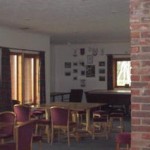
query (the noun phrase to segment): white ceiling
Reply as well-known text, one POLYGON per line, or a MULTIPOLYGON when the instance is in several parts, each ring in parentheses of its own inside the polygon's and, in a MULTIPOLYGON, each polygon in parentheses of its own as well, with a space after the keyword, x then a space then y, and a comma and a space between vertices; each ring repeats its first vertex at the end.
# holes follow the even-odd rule
POLYGON ((17 28, 31 32, 35 32, 47 34, 51 35, 51 41, 53 44, 82 43, 89 43, 104 42, 129 41, 130 34, 129 27, 129 0, 0 0, 0 26, 6 26, 14 28, 17 28))

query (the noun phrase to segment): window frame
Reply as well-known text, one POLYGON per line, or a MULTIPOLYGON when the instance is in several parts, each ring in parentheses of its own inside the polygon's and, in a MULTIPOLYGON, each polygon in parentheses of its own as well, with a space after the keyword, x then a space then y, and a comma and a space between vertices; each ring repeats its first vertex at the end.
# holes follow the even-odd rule
MULTIPOLYGON (((37 73, 37 70, 35 68, 36 66, 37 68, 37 58, 39 62, 40 57, 39 59, 39 55, 38 53, 36 54, 19 52, 12 52, 14 51, 10 52, 10 55, 17 55, 17 65, 16 70, 17 68, 16 72, 17 71, 17 84, 16 82, 17 88, 17 92, 16 99, 20 101, 21 104, 27 103, 26 102, 24 98, 25 97, 24 94, 24 77, 22 76, 26 75, 23 73, 25 72, 24 67, 24 59, 27 58, 32 58, 34 59, 34 63, 33 61, 35 67, 34 67, 33 71, 35 76, 34 77, 33 81, 34 83, 34 89, 33 94, 34 92, 33 97, 34 97, 32 102, 30 103, 38 104, 40 100, 40 95, 37 96, 37 91, 36 93, 37 87, 38 85, 38 92, 40 88, 37 82, 38 82, 37 79, 37 74, 39 74, 39 69, 37 73), (18 59, 20 55, 21 59, 21 67, 20 69, 19 68, 18 63, 19 65, 18 59), (18 74, 19 71, 20 70, 20 77, 21 75, 20 79, 19 79, 18 74), (18 79, 21 81, 21 83, 19 81, 18 83, 18 79), (20 85, 20 83, 21 84, 21 88, 20 85)), ((39 95, 39 92, 38 93, 39 95)))
POLYGON ((131 61, 131 59, 127 57, 119 57, 117 58, 113 58, 113 87, 116 88, 130 88, 130 86, 125 86, 127 85, 123 86, 118 86, 117 83, 117 61, 131 61))

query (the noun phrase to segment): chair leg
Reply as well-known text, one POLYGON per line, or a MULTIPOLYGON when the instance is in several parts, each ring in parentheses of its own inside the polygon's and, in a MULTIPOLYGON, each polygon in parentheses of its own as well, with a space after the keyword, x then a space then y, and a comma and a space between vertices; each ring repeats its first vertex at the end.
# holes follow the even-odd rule
POLYGON ((51 146, 53 143, 54 133, 54 129, 52 127, 51 138, 51 146))
POLYGON ((120 150, 120 144, 118 143, 116 143, 116 150, 120 150))
POLYGON ((0 144, 3 144, 4 143, 4 139, 0 139, 0 144))
MULTIPOLYGON (((39 150, 42 150, 42 141, 40 141, 38 142, 39 148, 38 146, 39 150)), ((32 149, 31 148, 31 150, 32 150, 32 149)))
POLYGON ((49 144, 51 139, 50 136, 51 138, 50 134, 51 135, 50 131, 50 127, 48 125, 47 129, 48 127, 47 132, 47 140, 49 144))
POLYGON ((68 129, 67 133, 68 141, 68 146, 70 146, 70 133, 68 129))
POLYGON ((93 122, 93 128, 92 135, 92 139, 95 139, 95 124, 93 122))
POLYGON ((130 148, 129 144, 127 144, 127 150, 131 149, 130 148))

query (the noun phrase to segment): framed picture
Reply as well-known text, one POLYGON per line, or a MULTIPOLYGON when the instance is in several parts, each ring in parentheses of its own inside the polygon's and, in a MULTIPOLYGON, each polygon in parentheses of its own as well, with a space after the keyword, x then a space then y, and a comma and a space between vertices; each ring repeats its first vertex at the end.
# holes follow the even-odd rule
POLYGON ((77 69, 73 69, 73 73, 78 73, 78 70, 77 69))
POLYGON ((105 76, 99 76, 99 81, 105 81, 105 76))
POLYGON ((77 77, 73 77, 73 80, 77 80, 77 77))
POLYGON ((81 87, 85 87, 86 85, 86 80, 85 79, 81 79, 80 82, 81 87))
POLYGON ((85 65, 86 64, 82 61, 80 61, 80 65, 84 67, 85 65))
POLYGON ((64 66, 65 64, 65 68, 71 68, 71 62, 65 62, 64 66))
POLYGON ((79 63, 75 62, 74 61, 73 66, 77 66, 78 64, 79 63))
POLYGON ((99 64, 99 66, 105 66, 105 62, 104 61, 100 61, 99 64))
POLYGON ((87 55, 87 64, 93 64, 93 55, 87 55))
POLYGON ((83 55, 85 54, 85 49, 84 48, 80 48, 80 54, 83 55))
POLYGON ((81 72, 81 76, 84 76, 85 75, 85 71, 83 69, 81 72))
POLYGON ((65 76, 71 76, 71 72, 65 72, 65 76))
POLYGON ((99 71, 100 74, 104 74, 105 73, 105 69, 104 68, 100 68, 99 71))
POLYGON ((86 77, 95 77, 95 65, 87 65, 86 68, 86 77))

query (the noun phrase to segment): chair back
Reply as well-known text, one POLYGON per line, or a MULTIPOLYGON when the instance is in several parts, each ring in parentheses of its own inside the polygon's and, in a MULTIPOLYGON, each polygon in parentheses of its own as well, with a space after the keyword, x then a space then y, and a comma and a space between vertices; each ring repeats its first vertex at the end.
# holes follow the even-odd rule
POLYGON ((1 112, 0 115, 0 122, 8 123, 9 124, 5 126, 7 127, 2 127, 0 130, 0 134, 3 135, 3 134, 6 135, 10 136, 13 135, 14 127, 14 126, 16 122, 16 117, 15 113, 10 111, 5 111, 7 112, 1 112))
POLYGON ((67 109, 60 107, 52 107, 50 108, 51 120, 52 126, 67 126, 69 122, 69 112, 71 112, 67 109))
POLYGON ((31 150, 32 148, 32 138, 34 130, 35 122, 33 121, 28 121, 16 127, 16 150, 31 150))
POLYGON ((83 91, 82 89, 71 89, 71 91, 69 101, 72 102, 81 102, 82 101, 83 91))
POLYGON ((17 104, 20 104, 20 101, 18 100, 11 100, 13 106, 17 104))
POLYGON ((14 111, 16 115, 16 118, 17 122, 25 122, 30 120, 31 108, 29 106, 25 106, 20 104, 16 104, 15 106, 14 104, 14 111))

